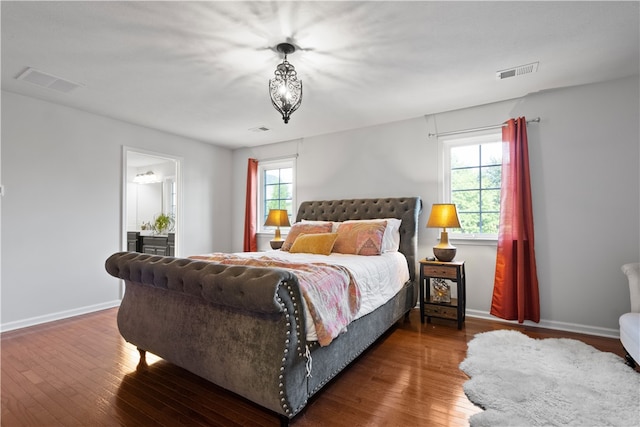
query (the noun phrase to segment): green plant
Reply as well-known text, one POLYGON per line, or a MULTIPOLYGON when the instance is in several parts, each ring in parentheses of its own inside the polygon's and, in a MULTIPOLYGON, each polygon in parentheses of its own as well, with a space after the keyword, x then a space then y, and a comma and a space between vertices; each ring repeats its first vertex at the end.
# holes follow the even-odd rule
POLYGON ((162 234, 169 231, 172 231, 174 226, 174 220, 173 216, 166 214, 162 213, 155 217, 154 222, 152 226, 154 231, 158 234, 162 234))

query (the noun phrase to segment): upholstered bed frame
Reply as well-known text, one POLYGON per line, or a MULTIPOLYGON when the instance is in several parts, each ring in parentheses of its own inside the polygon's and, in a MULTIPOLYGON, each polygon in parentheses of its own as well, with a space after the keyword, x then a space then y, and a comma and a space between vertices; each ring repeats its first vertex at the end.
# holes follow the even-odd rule
POLYGON ((127 252, 116 253, 106 260, 106 269, 110 274, 125 281, 126 290, 118 312, 118 327, 125 340, 137 346, 141 354, 141 365, 145 365, 144 354, 148 351, 276 413, 284 425, 304 408, 310 398, 415 306, 418 293, 416 274, 417 228, 421 204, 419 197, 404 198, 366 199, 303 202, 295 219, 338 221, 351 219, 400 218, 400 250, 407 258, 411 280, 386 304, 349 324, 348 329, 325 348, 306 340, 300 293, 296 277, 284 269, 224 265, 189 259, 156 256, 127 252))

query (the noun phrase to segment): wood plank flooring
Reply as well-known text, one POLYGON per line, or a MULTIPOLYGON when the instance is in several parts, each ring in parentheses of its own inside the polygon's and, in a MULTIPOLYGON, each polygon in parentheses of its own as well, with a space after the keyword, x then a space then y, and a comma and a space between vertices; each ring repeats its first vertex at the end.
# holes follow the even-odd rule
MULTIPOLYGON (((6 333, 1 335, 1 423, 3 427, 26 426, 278 426, 280 421, 276 415, 148 353, 149 368, 143 372, 135 371, 139 356, 135 347, 125 342, 119 335, 116 324, 116 308, 6 333)), ((579 339, 603 351, 624 355, 619 340, 507 324, 498 322, 468 318, 462 330, 457 330, 454 322, 434 320, 432 324, 420 324, 418 310, 413 310, 408 322, 401 322, 317 395, 303 412, 291 422, 291 426, 468 426, 468 416, 480 411, 464 395, 462 387, 467 378, 457 367, 466 355, 467 342, 477 333, 497 329, 517 329, 535 338, 566 337, 579 339)))

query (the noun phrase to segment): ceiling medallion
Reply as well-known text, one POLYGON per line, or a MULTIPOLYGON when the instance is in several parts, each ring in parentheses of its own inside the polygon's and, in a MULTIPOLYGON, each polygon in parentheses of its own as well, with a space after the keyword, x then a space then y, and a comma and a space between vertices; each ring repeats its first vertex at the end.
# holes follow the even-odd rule
POLYGON ((288 123, 291 114, 299 108, 302 100, 302 82, 298 80, 296 71, 294 66, 287 61, 287 55, 291 53, 295 52, 295 47, 289 43, 281 43, 276 46, 278 52, 284 53, 284 60, 276 68, 274 78, 269 80, 269 89, 272 105, 280 112, 285 123, 288 123))

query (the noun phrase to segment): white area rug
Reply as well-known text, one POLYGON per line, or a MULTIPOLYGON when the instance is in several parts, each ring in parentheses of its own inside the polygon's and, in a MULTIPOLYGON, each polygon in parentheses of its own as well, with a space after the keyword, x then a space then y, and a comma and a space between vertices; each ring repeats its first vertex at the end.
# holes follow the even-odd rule
POLYGON ((471 426, 583 426, 640 426, 640 374, 624 364, 623 359, 611 353, 602 352, 580 341, 569 339, 533 339, 519 332, 510 330, 499 330, 478 334, 469 342, 467 357, 460 365, 460 369, 472 378, 464 384, 464 390, 470 401, 486 410, 473 416, 469 419, 471 426))

